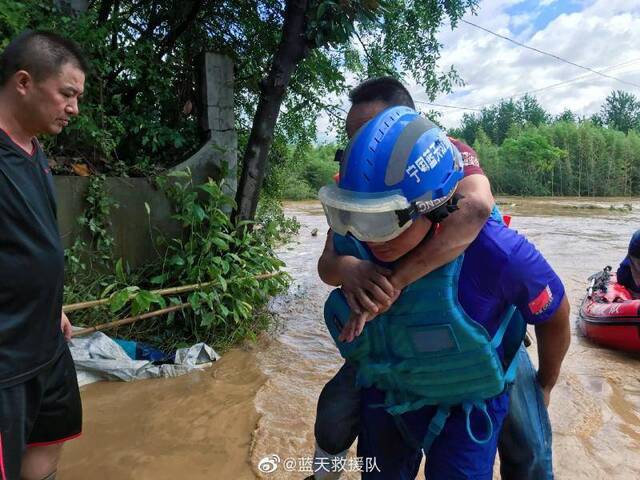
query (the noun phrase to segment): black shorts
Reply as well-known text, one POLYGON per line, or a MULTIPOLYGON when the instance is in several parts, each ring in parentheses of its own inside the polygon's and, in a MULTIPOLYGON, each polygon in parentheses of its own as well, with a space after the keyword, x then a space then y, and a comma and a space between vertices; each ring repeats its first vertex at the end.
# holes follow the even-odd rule
POLYGON ((28 447, 56 444, 79 436, 82 428, 82 409, 75 368, 69 349, 65 347, 63 352, 57 360, 42 370, 34 377, 22 383, 5 388, 0 388, 0 480, 18 480, 20 476, 20 469, 23 454, 28 447))

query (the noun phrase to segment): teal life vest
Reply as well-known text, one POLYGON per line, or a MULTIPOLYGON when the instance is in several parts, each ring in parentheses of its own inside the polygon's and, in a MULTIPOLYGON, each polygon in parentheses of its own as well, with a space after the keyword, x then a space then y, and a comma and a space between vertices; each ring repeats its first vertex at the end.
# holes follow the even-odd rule
MULTIPOLYGON (((357 368, 358 385, 362 387, 374 386, 385 392, 384 408, 398 419, 401 414, 429 405, 438 407, 421 446, 427 451, 444 426, 452 406, 460 405, 466 413, 468 434, 476 443, 484 443, 491 438, 493 430, 492 422, 486 410, 486 400, 501 394, 515 377, 516 365, 512 360, 523 338, 526 325, 514 306, 509 307, 503 315, 496 333, 491 337, 483 326, 473 320, 463 309, 458 300, 458 280, 464 255, 406 287, 389 310, 366 324, 362 334, 350 343, 340 342, 338 336, 350 318, 350 309, 340 289, 334 290, 326 301, 324 315, 327 326, 343 357, 357 368), (470 429, 470 415, 474 407, 484 414, 486 426, 485 435, 480 438, 470 429), (504 365, 498 352, 501 344, 509 361, 504 365), (508 329, 509 342, 502 343, 508 329)), ((335 253, 373 261, 369 252, 355 237, 334 235, 335 253)))

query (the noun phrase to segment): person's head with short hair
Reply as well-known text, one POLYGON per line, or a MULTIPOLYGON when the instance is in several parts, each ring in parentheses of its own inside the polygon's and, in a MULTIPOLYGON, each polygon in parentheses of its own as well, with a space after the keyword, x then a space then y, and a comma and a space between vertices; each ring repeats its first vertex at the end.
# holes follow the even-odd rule
POLYGON ((63 65, 70 64, 86 73, 89 67, 78 45, 71 40, 54 33, 45 31, 25 31, 13 40, 5 49, 0 56, 0 85, 4 86, 13 74, 21 70, 28 72, 36 82, 41 82, 50 77, 58 74, 63 65))
POLYGON ((635 258, 640 259, 640 229, 633 234, 628 247, 628 255, 635 258))
MULTIPOLYGON (((349 98, 352 104, 347 116, 346 125, 347 136, 351 139, 363 125, 385 110, 392 107, 408 107, 415 110, 415 104, 407 88, 398 79, 388 76, 367 79, 356 87, 349 93, 349 98)), ((379 242, 366 242, 374 256, 379 260, 389 262, 396 260, 416 247, 425 237, 427 233, 431 228, 433 223, 432 219, 424 215, 420 215, 413 222, 409 228, 393 239, 379 242)), ((437 210, 447 209, 449 202, 437 210)))
POLYGON ((85 74, 88 70, 88 65, 79 47, 72 41, 54 33, 43 31, 26 31, 11 41, 0 55, 0 117, 10 117, 15 127, 33 136, 41 134, 57 134, 67 125, 70 118, 78 114, 78 101, 84 90, 85 74))
POLYGON ((640 229, 633 234, 629 244, 627 254, 633 276, 636 278, 640 277, 640 229))
POLYGON ((387 108, 395 106, 406 106, 415 110, 415 104, 409 92, 403 84, 395 78, 387 76, 368 79, 357 86, 349 93, 349 98, 352 104, 346 119, 346 127, 348 138, 352 137, 361 126, 379 113, 387 108))
MULTIPOLYGON (((383 262, 393 262, 418 246, 433 227, 457 209, 457 186, 463 175, 462 158, 441 129, 408 106, 383 106, 380 112, 370 119, 363 119, 363 124, 351 139, 341 159, 340 173, 336 183, 323 187, 318 194, 332 230, 341 235, 350 234, 367 245, 374 257, 383 262)), ((366 101, 353 106, 385 105, 381 101, 367 97, 366 101)))

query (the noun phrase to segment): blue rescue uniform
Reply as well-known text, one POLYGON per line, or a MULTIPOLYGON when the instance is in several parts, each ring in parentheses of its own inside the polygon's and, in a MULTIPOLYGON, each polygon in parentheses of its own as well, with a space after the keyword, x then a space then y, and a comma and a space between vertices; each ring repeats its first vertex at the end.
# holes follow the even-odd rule
POLYGON ((617 273, 617 282, 625 287, 634 293, 640 293, 640 285, 637 285, 634 280, 631 271, 631 265, 630 260, 628 255, 620 264, 617 273))
MULTIPOLYGON (((564 296, 564 288, 559 278, 539 252, 524 237, 493 220, 489 220, 476 239, 466 250, 458 285, 458 299, 467 314, 474 320, 484 326, 491 336, 496 332, 503 313, 509 305, 515 305, 529 325, 544 322, 555 313, 564 296)), ((374 387, 362 390, 361 430, 358 445, 358 456, 369 460, 362 478, 391 479, 415 479, 422 455, 420 443, 436 410, 431 406, 403 414, 401 423, 379 406, 384 400, 384 393, 374 387)), ((429 452, 425 473, 427 480, 491 479, 499 433, 509 405, 508 392, 487 401, 487 409, 494 426, 493 434, 487 443, 481 444, 473 442, 467 432, 466 417, 461 408, 453 408, 443 430, 436 438, 429 452)), ((471 426, 473 431, 482 431, 485 425, 484 419, 471 415, 471 426)))

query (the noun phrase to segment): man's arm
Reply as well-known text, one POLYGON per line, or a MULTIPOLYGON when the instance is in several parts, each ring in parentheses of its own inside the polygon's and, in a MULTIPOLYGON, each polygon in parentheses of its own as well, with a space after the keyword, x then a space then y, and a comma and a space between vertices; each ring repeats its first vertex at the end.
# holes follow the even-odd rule
POLYGON ((61 314, 61 330, 64 336, 66 341, 70 341, 71 339, 72 329, 72 325, 70 321, 64 311, 62 311, 61 314))
POLYGON ((355 257, 346 255, 337 255, 333 246, 333 232, 329 230, 323 253, 318 262, 318 272, 321 279, 326 283, 333 286, 341 286, 346 299, 352 311, 357 314, 361 313, 363 309, 372 313, 377 313, 380 305, 388 306, 397 295, 387 277, 391 274, 389 270, 379 266, 372 262, 361 260, 355 257))
POLYGON ((475 239, 487 220, 493 207, 494 200, 488 179, 483 175, 475 175, 466 176, 460 183, 457 192, 465 197, 458 202, 460 209, 445 219, 442 223, 442 228, 437 235, 415 249, 399 261, 390 279, 395 288, 401 289, 445 264, 450 262, 460 255, 475 239))
POLYGON ((550 393, 558 378, 561 365, 570 344, 570 331, 569 318, 570 308, 569 303, 565 295, 560 305, 553 315, 546 321, 535 326, 538 350, 539 365, 537 378, 545 396, 545 404, 548 406, 550 398, 550 393))
POLYGON ((525 238, 512 231, 507 231, 500 242, 505 251, 507 263, 501 274, 500 284, 506 303, 515 305, 527 323, 535 326, 539 360, 539 365, 537 378, 544 394, 545 404, 549 403, 550 393, 558 378, 561 365, 570 343, 570 334, 569 317, 570 309, 565 290, 561 280, 551 266, 537 249, 525 238))
POLYGON ((459 256, 477 236, 491 212, 494 202, 488 179, 483 175, 474 174, 466 177, 459 183, 458 192, 465 197, 459 202, 460 209, 443 221, 441 232, 429 241, 419 246, 401 260, 393 273, 370 262, 363 261, 351 256, 340 256, 335 253, 333 246, 332 231, 328 235, 324 250, 318 262, 318 270, 320 277, 325 283, 335 286, 341 285, 351 309, 356 314, 367 312, 376 314, 387 309, 397 297, 398 292, 411 283, 459 256))

